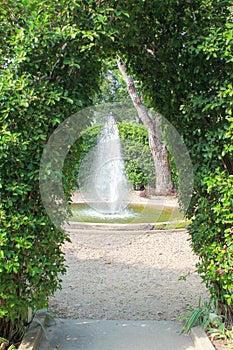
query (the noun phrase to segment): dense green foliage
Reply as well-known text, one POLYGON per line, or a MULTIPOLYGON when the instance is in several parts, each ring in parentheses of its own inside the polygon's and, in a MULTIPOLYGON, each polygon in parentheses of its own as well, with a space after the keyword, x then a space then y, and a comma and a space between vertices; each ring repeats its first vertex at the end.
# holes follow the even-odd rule
POLYGON ((139 0, 126 2, 120 1, 116 4, 120 8, 124 7, 131 15, 123 25, 119 22, 118 43, 118 49, 124 57, 131 72, 141 83, 141 87, 148 104, 156 109, 176 126, 189 149, 195 174, 195 187, 191 205, 189 211, 189 216, 193 219, 190 229, 193 249, 199 255, 200 259, 198 270, 209 288, 213 296, 219 303, 219 311, 232 320, 232 282, 233 278, 232 259, 232 247, 233 219, 230 213, 232 209, 232 186, 233 164, 232 134, 233 124, 232 114, 233 78, 233 62, 232 58, 233 42, 232 1, 222 0, 214 1, 210 0, 180 1, 145 1, 139 0))
POLYGON ((99 91, 97 95, 95 96, 94 103, 99 104, 108 103, 125 102, 130 101, 130 97, 127 91, 127 88, 124 80, 119 71, 119 70, 114 62, 115 60, 105 63, 105 69, 101 77, 101 83, 99 91))
MULTIPOLYGON (((90 172, 88 167, 83 167, 82 165, 83 163, 88 164, 92 162, 92 156, 91 152, 94 148, 96 146, 102 125, 100 124, 96 124, 98 125, 90 126, 80 133, 80 135, 77 141, 76 140, 75 148, 78 149, 78 153, 75 162, 76 162, 75 167, 75 180, 73 184, 73 190, 80 189, 82 183, 84 183, 88 175, 86 172, 90 172)), ((73 148, 70 153, 73 154, 73 148)))
POLYGON ((227 176, 225 172, 220 172, 217 168, 215 174, 204 178, 202 184, 206 186, 207 195, 201 197, 198 202, 198 207, 195 216, 195 220, 190 227, 190 232, 192 236, 194 251, 203 258, 198 264, 198 271, 209 288, 212 295, 216 296, 219 304, 220 311, 223 315, 227 315, 230 320, 231 315, 230 311, 227 307, 232 305, 232 297, 233 281, 232 277, 233 271, 233 259, 232 228, 233 214, 232 209, 233 187, 233 176, 227 176))
POLYGON ((129 181, 133 186, 134 189, 143 189, 147 186, 154 187, 155 183, 155 172, 153 160, 149 146, 148 133, 147 129, 141 124, 122 122, 118 124, 118 126, 120 137, 122 141, 123 154, 123 158, 125 162, 126 173, 129 181))
MULTIPOLYGON (((0 106, 1 110, 0 127, 0 183, 1 193, 0 216, 1 225, 0 234, 0 270, 1 274, 0 293, 0 335, 12 341, 18 340, 14 330, 24 326, 27 321, 27 313, 29 306, 33 311, 46 305, 48 296, 54 293, 60 283, 60 274, 65 272, 64 261, 61 245, 67 238, 66 234, 54 226, 44 209, 40 196, 39 185, 39 173, 41 156, 48 138, 59 123, 82 107, 89 105, 92 97, 97 89, 101 70, 100 49, 104 40, 107 48, 113 32, 106 25, 108 18, 114 15, 113 10, 104 7, 96 8, 95 2, 71 1, 16 1, 9 0, 0 4, 0 17, 1 21, 0 32, 1 68, 0 81, 1 97, 0 106)), ((67 161, 64 170, 67 178, 63 185, 68 197, 70 189, 69 179, 72 175, 67 161)))

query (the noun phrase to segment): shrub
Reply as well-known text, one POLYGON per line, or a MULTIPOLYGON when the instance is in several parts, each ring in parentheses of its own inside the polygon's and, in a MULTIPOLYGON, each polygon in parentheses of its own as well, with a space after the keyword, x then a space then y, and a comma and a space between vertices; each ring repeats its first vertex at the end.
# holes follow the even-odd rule
POLYGON ((122 150, 123 158, 125 162, 126 171, 129 182, 131 183, 134 189, 144 189, 146 186, 153 187, 155 186, 155 172, 153 160, 149 146, 148 133, 147 129, 141 124, 132 123, 126 122, 118 123, 119 132, 122 142, 122 150))
POLYGON ((200 260, 197 266, 199 273, 202 277, 210 291, 212 296, 218 304, 220 314, 226 316, 229 321, 232 320, 233 308, 232 310, 233 292, 233 245, 232 241, 233 229, 233 214, 232 210, 233 186, 233 176, 226 175, 226 173, 217 170, 215 174, 212 174, 203 180, 206 190, 206 196, 202 196, 199 200, 195 215, 195 219, 190 226, 189 230, 192 237, 192 245, 195 252, 199 254, 200 260))
MULTIPOLYGON (((100 23, 95 3, 93 11, 80 1, 72 2, 47 1, 45 7, 43 1, 9 1, 0 3, 0 15, 1 23, 0 30, 1 64, 0 85, 1 94, 0 105, 1 110, 0 125, 0 186, 1 192, 0 215, 0 271, 1 275, 0 292, 0 337, 7 339, 9 344, 18 340, 19 334, 18 330, 26 327, 28 308, 35 310, 47 305, 49 296, 53 294, 60 285, 61 275, 65 272, 64 257, 61 247, 68 236, 52 223, 45 210, 40 195, 39 180, 40 162, 44 147, 53 131, 64 120, 81 108, 90 105, 92 96, 98 87, 100 72, 102 64, 99 58, 98 40, 93 44, 93 35, 98 37, 100 31, 101 44, 111 36, 103 22, 107 21, 107 16, 102 16, 100 23)), ((64 191, 68 199, 70 195, 73 165, 69 160, 64 163, 64 191)), ((61 216, 61 224, 65 218, 61 216)), ((102 7, 99 11, 105 11, 102 7)))

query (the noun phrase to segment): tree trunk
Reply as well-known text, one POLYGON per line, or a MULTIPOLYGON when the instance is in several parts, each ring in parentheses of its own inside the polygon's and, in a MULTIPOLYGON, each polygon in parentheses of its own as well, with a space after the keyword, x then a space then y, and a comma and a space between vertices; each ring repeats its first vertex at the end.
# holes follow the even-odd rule
POLYGON ((133 78, 127 74, 125 62, 124 64, 119 57, 117 61, 119 70, 120 70, 126 83, 128 92, 137 111, 139 117, 142 122, 146 127, 148 131, 149 143, 154 162, 155 167, 156 179, 155 186, 157 195, 166 195, 172 190, 173 186, 172 187, 171 173, 168 155, 166 145, 163 143, 161 135, 161 118, 158 114, 154 120, 152 120, 149 114, 148 110, 143 103, 142 100, 137 91, 133 78))

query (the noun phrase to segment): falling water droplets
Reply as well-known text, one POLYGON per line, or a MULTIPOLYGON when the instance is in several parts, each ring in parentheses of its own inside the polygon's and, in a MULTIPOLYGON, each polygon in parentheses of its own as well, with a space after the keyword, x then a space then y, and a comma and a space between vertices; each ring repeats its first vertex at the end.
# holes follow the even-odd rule
POLYGON ((111 115, 102 129, 96 146, 89 155, 88 160, 84 161, 81 168, 85 169, 85 173, 89 176, 82 176, 83 180, 81 184, 83 191, 83 197, 87 204, 98 212, 106 214, 118 214, 124 210, 128 204, 127 200, 128 194, 128 185, 125 173, 125 168, 121 153, 121 147, 119 133, 117 125, 113 117, 111 115))

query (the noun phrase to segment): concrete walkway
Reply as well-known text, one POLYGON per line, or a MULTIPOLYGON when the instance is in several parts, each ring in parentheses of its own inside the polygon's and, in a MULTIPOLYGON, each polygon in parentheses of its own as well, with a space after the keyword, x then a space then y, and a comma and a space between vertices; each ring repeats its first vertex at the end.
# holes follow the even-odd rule
POLYGON ((70 319, 56 319, 55 323, 46 328, 46 332, 42 336, 39 344, 37 350, 90 350, 193 350, 197 349, 194 344, 190 336, 184 334, 180 335, 181 324, 173 321, 149 321, 115 320, 92 320, 70 319))

